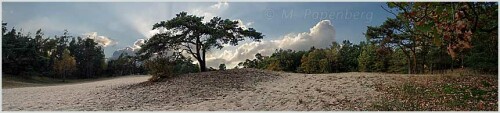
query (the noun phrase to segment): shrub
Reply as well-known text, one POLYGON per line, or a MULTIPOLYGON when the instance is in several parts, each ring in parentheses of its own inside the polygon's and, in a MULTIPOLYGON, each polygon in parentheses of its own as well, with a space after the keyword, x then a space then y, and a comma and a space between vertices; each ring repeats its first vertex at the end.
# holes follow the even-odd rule
POLYGON ((145 61, 144 65, 148 71, 149 75, 150 74, 154 76, 148 80, 154 82, 155 82, 165 78, 170 78, 179 75, 187 73, 191 73, 198 72, 200 71, 198 65, 192 63, 193 61, 189 58, 187 58, 181 55, 173 55, 175 56, 159 57, 158 57, 145 61))
POLYGON ((171 61, 171 58, 167 57, 158 57, 153 59, 147 60, 144 64, 144 65, 147 69, 149 74, 154 75, 148 80, 154 82, 159 80, 165 78, 173 77, 174 75, 173 69, 174 69, 175 62, 171 61))
POLYGON ((220 64, 219 66, 219 70, 226 70, 226 65, 224 64, 220 64))

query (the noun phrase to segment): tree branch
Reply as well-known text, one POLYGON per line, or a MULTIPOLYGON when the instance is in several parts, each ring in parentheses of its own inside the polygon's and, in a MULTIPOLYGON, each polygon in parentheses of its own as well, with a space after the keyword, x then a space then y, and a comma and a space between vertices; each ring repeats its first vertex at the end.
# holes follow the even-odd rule
POLYGON ((388 10, 381 5, 381 8, 385 10, 385 11, 390 13, 397 17, 397 16, 398 15, 393 12, 388 10))

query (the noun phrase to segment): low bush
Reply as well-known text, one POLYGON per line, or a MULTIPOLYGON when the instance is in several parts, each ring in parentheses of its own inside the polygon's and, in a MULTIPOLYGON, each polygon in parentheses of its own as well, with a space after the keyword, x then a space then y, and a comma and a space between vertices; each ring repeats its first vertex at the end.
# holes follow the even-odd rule
POLYGON ((148 80, 154 82, 155 82, 165 78, 170 78, 179 75, 187 73, 192 73, 199 72, 199 68, 198 65, 192 63, 193 61, 189 58, 187 58, 183 56, 171 56, 167 57, 158 57, 150 59, 146 61, 145 61, 144 65, 148 71, 149 75, 150 74, 154 76, 148 80))
POLYGON ((144 64, 144 65, 147 69, 149 74, 154 75, 148 80, 154 82, 159 80, 163 78, 173 77, 174 75, 173 71, 175 63, 176 62, 171 61, 170 58, 166 57, 158 57, 153 59, 147 60, 144 64))

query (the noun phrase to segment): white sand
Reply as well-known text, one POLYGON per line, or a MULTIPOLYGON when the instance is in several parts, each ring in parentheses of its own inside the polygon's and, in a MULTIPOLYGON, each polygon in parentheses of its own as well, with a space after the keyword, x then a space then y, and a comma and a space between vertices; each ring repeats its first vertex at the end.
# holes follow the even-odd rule
POLYGON ((22 110, 89 110, 93 111, 112 110, 127 110, 143 110, 147 111, 168 110, 365 110, 369 109, 372 101, 376 100, 381 93, 377 92, 373 86, 375 81, 396 81, 386 75, 370 73, 358 73, 308 74, 287 73, 266 71, 251 69, 241 69, 216 72, 208 72, 196 74, 190 74, 150 85, 136 84, 147 80, 148 76, 131 76, 102 81, 78 84, 55 86, 3 89, 3 110, 11 111, 22 110))
POLYGON ((93 109, 97 104, 90 100, 95 100, 97 98, 101 98, 93 94, 105 92, 111 88, 114 87, 142 82, 147 80, 150 76, 139 75, 135 75, 131 76, 119 77, 114 79, 92 82, 77 84, 62 85, 56 86, 32 87, 17 88, 7 89, 2 89, 2 110, 6 111, 21 110, 100 110, 98 109, 93 109))

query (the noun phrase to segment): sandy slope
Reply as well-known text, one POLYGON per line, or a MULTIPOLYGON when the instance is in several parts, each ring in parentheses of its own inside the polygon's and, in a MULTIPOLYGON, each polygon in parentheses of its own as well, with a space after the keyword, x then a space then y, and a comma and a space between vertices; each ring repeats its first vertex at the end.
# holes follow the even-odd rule
POLYGON ((233 70, 182 75, 183 76, 152 84, 136 84, 147 80, 148 76, 133 76, 125 77, 109 80, 78 84, 56 86, 3 89, 3 95, 2 107, 4 111, 21 110, 138 110, 144 110, 148 111, 153 110, 368 110, 372 101, 378 100, 380 93, 372 86, 378 81, 389 81, 396 82, 399 81, 390 76, 397 76, 401 79, 401 75, 386 75, 370 73, 347 73, 325 74, 303 74, 275 72, 251 69, 241 69, 237 70, 233 70))

